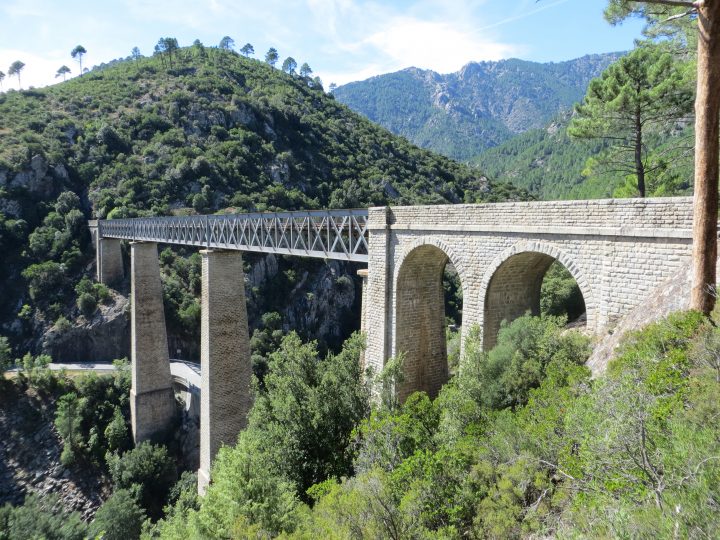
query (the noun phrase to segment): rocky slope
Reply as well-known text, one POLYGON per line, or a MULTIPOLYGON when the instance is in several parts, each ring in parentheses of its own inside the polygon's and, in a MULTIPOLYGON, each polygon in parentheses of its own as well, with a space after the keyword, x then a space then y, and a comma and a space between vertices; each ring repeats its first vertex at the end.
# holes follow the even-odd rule
POLYGON ((53 423, 55 408, 54 400, 40 396, 33 389, 17 395, 14 390, 0 392, 0 506, 6 503, 21 504, 26 494, 32 493, 57 495, 65 509, 79 511, 85 520, 91 519, 97 509, 110 492, 110 482, 100 472, 77 466, 66 468, 60 462, 62 443, 53 423))

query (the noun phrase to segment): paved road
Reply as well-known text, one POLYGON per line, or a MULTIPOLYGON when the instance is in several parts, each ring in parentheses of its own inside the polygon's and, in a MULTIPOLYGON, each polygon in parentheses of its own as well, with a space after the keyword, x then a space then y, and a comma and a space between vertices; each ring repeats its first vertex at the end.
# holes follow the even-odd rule
MULTIPOLYGON (((170 363, 171 373, 173 376, 183 379, 199 388, 201 371, 199 364, 187 361, 171 359, 170 363)), ((106 373, 114 371, 116 368, 111 362, 81 363, 53 363, 49 363, 49 369, 56 371, 64 370, 69 371, 94 371, 100 373, 106 373)), ((9 370, 10 373, 20 371, 19 367, 9 370)))

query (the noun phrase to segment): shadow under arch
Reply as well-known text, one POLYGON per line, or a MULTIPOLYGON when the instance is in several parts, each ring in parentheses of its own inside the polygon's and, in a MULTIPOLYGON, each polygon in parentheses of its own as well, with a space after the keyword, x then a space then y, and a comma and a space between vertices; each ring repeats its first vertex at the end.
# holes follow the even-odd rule
POLYGON ((401 403, 414 391, 424 391, 433 399, 449 378, 446 337, 445 302, 443 284, 443 274, 447 264, 452 264, 460 277, 460 289, 464 288, 464 272, 451 250, 441 242, 419 240, 408 248, 398 264, 394 280, 395 302, 395 326, 394 347, 395 355, 404 354, 403 379, 395 390, 401 403))
POLYGON ((585 325, 590 328, 594 327, 595 314, 592 293, 586 280, 572 260, 564 252, 552 245, 534 242, 517 244, 503 253, 495 259, 486 273, 481 286, 481 294, 483 298, 483 349, 488 350, 496 344, 502 321, 510 322, 529 311, 533 315, 540 315, 540 299, 542 283, 546 273, 552 264, 557 261, 567 269, 578 285, 585 304, 587 320, 585 325))

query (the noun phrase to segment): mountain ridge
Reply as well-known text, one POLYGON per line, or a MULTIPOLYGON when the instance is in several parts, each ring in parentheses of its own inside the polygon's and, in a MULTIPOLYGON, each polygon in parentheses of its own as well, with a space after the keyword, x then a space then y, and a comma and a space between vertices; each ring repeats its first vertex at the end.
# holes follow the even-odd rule
POLYGON ((337 99, 392 132, 406 137, 413 143, 459 160, 468 160, 489 148, 496 146, 525 131, 544 127, 553 117, 583 98, 588 82, 624 53, 592 54, 568 61, 540 63, 513 58, 499 61, 469 62, 455 73, 441 74, 434 71, 413 67, 340 86, 333 92, 337 99))

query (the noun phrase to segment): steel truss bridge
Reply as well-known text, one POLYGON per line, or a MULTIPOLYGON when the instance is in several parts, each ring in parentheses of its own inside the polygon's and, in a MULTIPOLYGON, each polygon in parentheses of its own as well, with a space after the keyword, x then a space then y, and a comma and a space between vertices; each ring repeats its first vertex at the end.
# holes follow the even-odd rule
POLYGON ((98 237, 203 247, 207 249, 222 249, 334 259, 368 263, 368 211, 364 209, 344 210, 302 211, 173 217, 159 217, 101 220, 97 222, 98 237))

